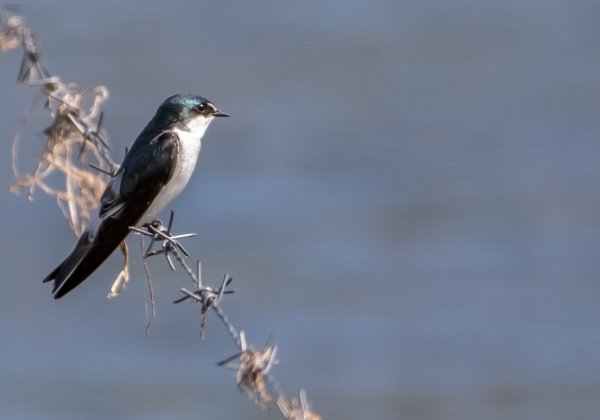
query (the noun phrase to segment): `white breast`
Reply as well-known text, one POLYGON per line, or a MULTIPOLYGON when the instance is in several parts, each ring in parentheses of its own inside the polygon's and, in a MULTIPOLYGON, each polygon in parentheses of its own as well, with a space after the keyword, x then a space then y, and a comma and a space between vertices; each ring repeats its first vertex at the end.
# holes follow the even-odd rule
POLYGON ((177 163, 173 174, 170 180, 163 188, 152 203, 139 224, 152 221, 166 206, 182 192, 190 179, 195 168, 201 147, 201 140, 207 127, 210 123, 213 117, 200 117, 188 123, 189 131, 178 129, 174 129, 179 139, 179 147, 177 163))

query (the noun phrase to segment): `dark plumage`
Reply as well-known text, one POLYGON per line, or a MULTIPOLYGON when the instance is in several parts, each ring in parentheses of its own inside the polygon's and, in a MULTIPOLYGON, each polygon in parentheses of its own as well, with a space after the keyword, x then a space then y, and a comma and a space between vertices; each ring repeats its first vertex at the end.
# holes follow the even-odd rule
POLYGON ((213 117, 227 116, 203 97, 191 95, 174 95, 163 102, 152 119, 136 139, 119 169, 112 178, 102 196, 97 214, 92 218, 71 254, 42 281, 46 282, 54 281, 52 292, 57 300, 76 287, 95 271, 111 254, 128 235, 130 226, 135 226, 146 219, 148 211, 151 207, 158 211, 180 192, 187 182, 195 165, 204 131, 213 117), (163 192, 165 203, 152 203, 163 192), (184 148, 193 151, 182 154, 184 148), (173 191, 165 192, 170 184, 173 191))

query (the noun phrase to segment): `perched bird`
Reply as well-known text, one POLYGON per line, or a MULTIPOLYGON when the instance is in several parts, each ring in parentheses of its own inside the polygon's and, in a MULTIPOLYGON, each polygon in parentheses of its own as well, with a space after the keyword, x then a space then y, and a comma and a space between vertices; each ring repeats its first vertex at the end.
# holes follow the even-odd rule
POLYGON ((180 194, 188 182, 195 167, 201 147, 201 140, 211 121, 216 117, 226 117, 230 115, 219 110, 208 100, 200 96, 178 94, 168 98, 159 107, 155 115, 136 139, 117 172, 113 175, 102 196, 96 214, 92 217, 71 254, 42 281, 54 281, 53 293, 55 299, 60 298, 77 286, 89 276, 103 263, 128 235, 131 227, 152 221, 172 200, 180 194))

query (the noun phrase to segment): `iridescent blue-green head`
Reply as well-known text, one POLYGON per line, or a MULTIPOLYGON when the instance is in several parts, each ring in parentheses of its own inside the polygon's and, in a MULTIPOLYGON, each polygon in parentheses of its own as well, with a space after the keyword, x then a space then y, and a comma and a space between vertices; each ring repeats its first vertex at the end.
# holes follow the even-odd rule
POLYGON ((199 95, 183 94, 176 94, 166 99, 159 107, 153 119, 156 128, 159 126, 165 128, 175 126, 182 128, 191 128, 194 126, 207 126, 216 117, 228 117, 228 114, 220 110, 209 100, 199 95))

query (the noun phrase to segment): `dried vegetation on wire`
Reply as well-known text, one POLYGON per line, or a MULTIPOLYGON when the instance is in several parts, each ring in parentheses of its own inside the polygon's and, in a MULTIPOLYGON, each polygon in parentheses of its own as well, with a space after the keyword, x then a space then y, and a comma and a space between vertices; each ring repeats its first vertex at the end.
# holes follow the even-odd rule
MULTIPOLYGON (((25 190, 31 201, 37 189, 54 198, 73 232, 79 237, 97 205, 109 179, 120 166, 112 160, 106 134, 102 128, 103 116, 102 107, 110 94, 104 85, 83 90, 73 83, 66 83, 48 71, 41 63, 39 46, 31 30, 25 24, 22 16, 12 15, 0 7, 0 53, 21 47, 22 57, 17 79, 20 84, 37 88, 38 98, 52 121, 43 131, 46 141, 39 160, 33 170, 22 173, 18 166, 18 154, 22 130, 17 131, 13 143, 13 171, 16 179, 10 189, 15 192, 25 190)), ((218 287, 212 287, 202 281, 199 261, 194 271, 188 263, 188 253, 179 241, 195 234, 173 234, 173 212, 166 227, 159 221, 145 225, 142 229, 132 228, 133 233, 139 235, 144 250, 144 263, 151 257, 163 255, 171 268, 175 272, 175 260, 191 280, 192 288, 181 288, 182 297, 174 303, 191 300, 200 306, 200 330, 204 339, 206 314, 212 311, 227 329, 233 341, 236 353, 217 364, 234 370, 238 389, 263 409, 276 408, 285 419, 315 420, 321 418, 311 410, 304 391, 300 391, 298 398, 286 398, 270 372, 277 363, 277 345, 268 345, 258 350, 247 344, 244 331, 236 328, 220 306, 224 297, 234 292, 230 287, 232 279, 227 273, 218 287), (144 237, 150 240, 148 247, 143 246, 144 237)), ((111 287, 108 297, 118 296, 129 280, 128 255, 127 247, 124 241, 120 249, 124 256, 124 266, 111 287)), ((154 300, 149 270, 144 264, 150 289, 150 301, 154 312, 154 300)), ((21 129, 28 121, 24 118, 21 129)))

